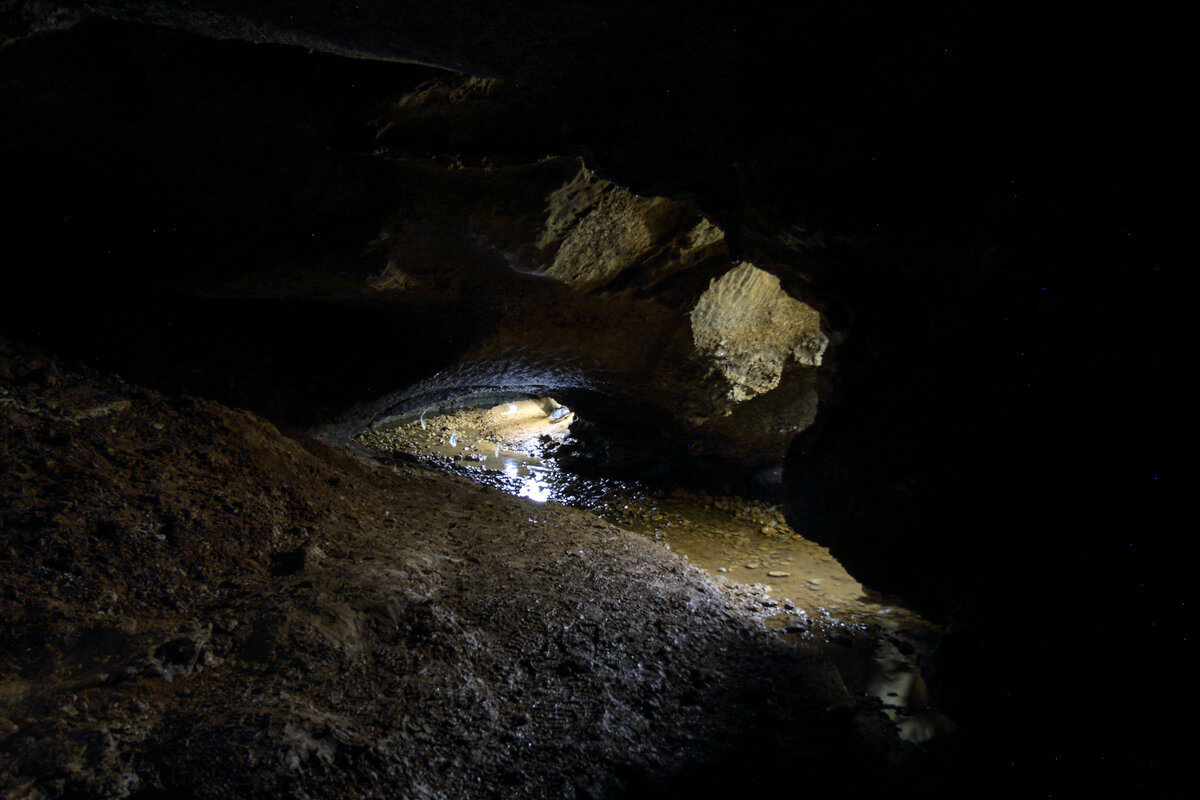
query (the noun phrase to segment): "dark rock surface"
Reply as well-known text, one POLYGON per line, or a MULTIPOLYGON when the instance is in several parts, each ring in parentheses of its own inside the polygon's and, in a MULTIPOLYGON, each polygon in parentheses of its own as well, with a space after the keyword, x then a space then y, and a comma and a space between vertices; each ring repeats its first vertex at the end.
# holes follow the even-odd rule
POLYGON ((782 785, 778 762, 803 771, 814 786, 864 787, 903 778, 905 752, 877 710, 855 709, 835 670, 816 653, 780 642, 684 560, 642 538, 569 508, 534 504, 424 470, 378 467, 313 440, 289 440, 260 418, 195 398, 166 396, 97 373, 67 369, 39 354, 0 342, 4 557, 0 564, 0 790, 8 797, 362 797, 607 797, 700 786, 782 785))
MULTIPOLYGON (((1198 699, 1182 677, 1195 671, 1189 516, 1177 504, 1193 481, 1186 367, 1195 283, 1183 247, 1191 209, 1180 179, 1194 163, 1186 103, 1186 26, 1158 12, 853 4, 770 9, 758 5, 510 3, 503 15, 474 3, 272 6, 198 3, 20 3, 6 36, 99 14, 154 21, 200 33, 451 67, 469 76, 419 88, 434 72, 353 63, 283 50, 276 66, 232 42, 208 43, 94 21, 62 34, 88 43, 72 57, 43 35, 6 47, 4 126, 10 180, 29 201, 6 218, 5 325, 17 335, 142 379, 257 409, 287 427, 330 421, 355 404, 384 400, 358 422, 458 391, 452 365, 478 365, 484 375, 521 372, 520 388, 543 390, 587 374, 573 406, 603 412, 612 387, 593 388, 610 367, 628 380, 618 415, 639 416, 631 399, 650 386, 685 410, 721 394, 701 363, 684 364, 691 343, 681 319, 722 269, 663 270, 648 251, 614 282, 587 278, 583 294, 557 286, 534 296, 520 270, 539 269, 537 241, 541 199, 573 183, 577 157, 631 197, 673 202, 717 227, 729 259, 746 259, 777 276, 786 292, 821 312, 832 345, 819 372, 783 374, 784 391, 714 418, 709 452, 790 414, 814 388, 822 393, 816 426, 793 442, 782 476, 793 521, 831 547, 859 578, 953 622, 930 682, 965 729, 957 763, 1031 795, 1071 789, 1085 795, 1188 796, 1195 743, 1176 735, 1176 719, 1195 720, 1198 699), (410 236, 400 243, 424 277, 364 247, 399 216, 410 236), (376 145, 408 160, 381 171, 376 145), (365 288, 389 295, 390 309, 360 300, 365 288), (195 64, 219 78, 219 91, 193 78, 195 64), (630 336, 597 337, 618 318, 630 336), (389 129, 377 143, 363 117, 389 129), (527 353, 529 342, 562 346, 527 353)), ((787 442, 777 437, 747 449, 755 463, 787 442)), ((674 260, 679 237, 655 242, 674 260)))
MULTIPOLYGON (((550 122, 504 117, 500 133, 489 126, 500 104, 530 99, 503 82, 445 78, 413 85, 430 71, 341 61, 280 48, 263 51, 242 43, 217 44, 167 30, 92 20, 65 31, 15 43, 3 53, 10 139, 20 165, 13 179, 31 191, 54 191, 47 204, 30 204, 6 222, 15 258, 30 267, 13 275, 12 316, 110 367, 250 406, 297 427, 318 425, 336 442, 398 414, 472 392, 520 391, 536 394, 590 390, 620 406, 641 406, 662 423, 658 437, 742 472, 779 465, 792 434, 810 425, 816 404, 814 381, 826 341, 816 312, 784 293, 775 278, 757 269, 765 289, 730 295, 704 332, 694 331, 692 313, 713 282, 736 269, 721 229, 691 205, 662 197, 644 197, 598 177, 578 158, 532 154, 503 135, 503 124, 535 132, 550 122), (96 53, 119 42, 123 56, 92 65, 96 53), (111 324, 115 302, 127 306, 128 330, 111 324), (771 331, 794 318, 805 322, 794 336, 771 331), (146 325, 160 328, 159 339, 145 343, 146 325), (444 142, 443 131, 458 126, 458 137, 444 142), (99 338, 76 329, 103 328, 99 338)), ((603 420, 607 403, 592 399, 593 416, 603 420)))

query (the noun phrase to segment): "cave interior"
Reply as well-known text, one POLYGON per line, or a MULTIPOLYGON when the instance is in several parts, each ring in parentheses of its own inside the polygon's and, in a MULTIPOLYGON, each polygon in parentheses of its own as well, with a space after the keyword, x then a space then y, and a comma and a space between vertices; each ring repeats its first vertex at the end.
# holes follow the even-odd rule
POLYGON ((1195 643, 1188 609, 1196 550, 1184 508, 1195 427, 1184 401, 1195 286, 1182 255, 1188 203, 1180 184, 1192 162, 1182 24, 1162 10, 1073 12, 987 6, 850 4, 518 3, 261 3, 7 2, 0 26, 0 121, 6 202, 0 317, 0 408, 5 435, 0 582, 0 786, 14 797, 633 797, 673 790, 702 797, 804 788, 933 796, 1195 797, 1195 643), (732 620, 700 576, 660 548, 600 532, 584 512, 493 495, 411 464, 365 466, 359 437, 450 410, 545 402, 571 410, 570 463, 582 473, 771 503, 860 581, 939 625, 921 682, 955 730, 916 747, 899 743, 869 701, 837 696, 826 657, 784 655, 756 622, 732 620), (519 526, 550 528, 588 570, 519 549, 519 526), (591 638, 558 640, 534 635, 572 602, 591 638), (369 702, 388 692, 397 723, 369 702), (159 520, 142 543, 139 508, 159 520), (493 661, 462 666, 473 647, 493 661))

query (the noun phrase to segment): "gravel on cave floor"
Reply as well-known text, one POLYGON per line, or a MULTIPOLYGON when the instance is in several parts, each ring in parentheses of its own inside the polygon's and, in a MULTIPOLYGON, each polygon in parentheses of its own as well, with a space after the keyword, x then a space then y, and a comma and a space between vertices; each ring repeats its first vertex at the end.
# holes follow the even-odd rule
POLYGON ((189 796, 194 797, 616 797, 672 789, 786 785, 799 773, 811 787, 873 788, 898 778, 916 752, 900 740, 878 704, 852 695, 832 661, 815 646, 787 644, 768 632, 744 591, 721 585, 661 545, 576 509, 518 498, 413 465, 382 467, 305 437, 286 437, 261 418, 197 398, 164 395, 0 341, 0 463, 4 464, 0 588, 0 794, 21 797, 189 796))

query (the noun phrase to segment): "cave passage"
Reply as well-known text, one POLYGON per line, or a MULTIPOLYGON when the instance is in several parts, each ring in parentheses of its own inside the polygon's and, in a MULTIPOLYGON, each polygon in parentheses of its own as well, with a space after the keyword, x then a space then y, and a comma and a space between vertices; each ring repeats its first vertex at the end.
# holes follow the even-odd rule
POLYGON ((893 789, 858 742, 874 696, 914 742, 944 730, 914 664, 921 659, 941 708, 961 725, 907 775, 921 795, 1192 797, 1198 739, 1179 735, 1178 720, 1196 718, 1194 614, 1188 435, 1194 426, 1186 344, 1194 339, 1190 197, 1184 30, 1171 14, 1028 14, 1010 4, 961 10, 758 4, 512 4, 499 16, 481 4, 392 4, 70 3, 15 3, 0 21, 0 126, 10 207, 0 218, 6 277, 0 296, 0 641, 0 791, 49 796, 616 796, 611 787, 653 778, 652 793, 708 796, 768 779, 864 796, 893 789), (729 770, 688 780, 699 792, 668 788, 687 757, 729 770), (943 631, 861 584, 900 593, 943 631), (811 645, 834 670, 813 672, 795 657, 811 645), (344 448, 397 467, 365 467, 344 448), (520 497, 483 490, 429 466, 520 497))
POLYGON ((449 410, 427 408, 414 420, 364 434, 358 440, 377 453, 407 452, 446 470, 468 476, 477 482, 538 502, 552 500, 569 504, 582 504, 572 488, 582 480, 568 471, 559 470, 552 454, 566 439, 575 415, 569 408, 550 397, 527 398, 515 397, 495 405, 449 410))
POLYGON ((585 451, 605 446, 602 437, 575 438, 572 427, 588 428, 590 422, 553 396, 489 395, 451 399, 360 434, 353 443, 384 463, 414 460, 537 503, 555 502, 588 510, 603 519, 657 541, 701 569, 714 580, 746 593, 765 624, 787 640, 827 647, 846 679, 863 693, 877 697, 898 725, 901 737, 922 742, 948 729, 949 722, 929 706, 916 661, 930 647, 938 629, 910 610, 865 588, 823 547, 807 539, 788 525, 779 506, 727 493, 698 491, 670 485, 669 474, 653 484, 630 476, 584 474, 571 466, 603 459, 603 454, 585 451))
MULTIPOLYGON (((496 403, 496 395, 487 395, 483 405, 474 405, 470 397, 448 402, 447 406, 432 406, 361 435, 355 440, 382 461, 415 458, 430 466, 539 503, 551 501, 589 510, 602 518, 659 541, 723 580, 762 585, 790 607, 851 619, 874 613, 881 599, 855 579, 825 549, 808 540, 788 525, 779 506, 711 488, 707 491, 685 487, 670 474, 659 474, 653 483, 611 465, 603 473, 578 469, 607 459, 608 438, 601 436, 575 436, 572 427, 587 427, 591 423, 555 398, 513 396, 496 403)), ((620 437, 610 421, 604 433, 620 437)))

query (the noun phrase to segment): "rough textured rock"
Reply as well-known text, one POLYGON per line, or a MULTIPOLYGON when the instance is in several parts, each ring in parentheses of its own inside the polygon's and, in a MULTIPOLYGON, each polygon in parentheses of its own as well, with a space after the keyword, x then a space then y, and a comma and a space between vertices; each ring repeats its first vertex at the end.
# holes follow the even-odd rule
MULTIPOLYGON (((527 94, 516 84, 465 77, 424 80, 425 71, 200 39, 168 30, 93 20, 54 35, 17 41, 0 55, 0 87, 20 168, 12 179, 23 185, 62 186, 52 208, 29 204, 4 222, 15 257, 34 264, 8 296, 52 297, 54 288, 122 286, 207 298, 203 303, 161 299, 165 329, 149 348, 140 333, 129 330, 128 347, 98 348, 92 355, 159 352, 153 365, 110 362, 113 369, 158 380, 170 373, 185 388, 253 408, 298 428, 340 421, 340 441, 397 413, 472 392, 595 390, 613 402, 591 401, 602 424, 607 407, 639 405, 681 452, 685 418, 723 414, 726 389, 703 380, 711 364, 694 349, 686 315, 713 276, 729 268, 725 231, 690 203, 636 193, 594 173, 583 159, 528 150, 540 118, 511 112, 527 94), (145 140, 113 147, 131 134, 113 108, 136 108, 145 140), (62 148, 90 166, 97 158, 112 168, 103 174, 66 165, 62 148), (87 61, 113 42, 120 42, 120 63, 87 61), (271 78, 270 91, 243 81, 245 73, 271 78), (215 319, 179 322, 205 304, 215 319), (345 322, 325 325, 317 320, 327 313, 345 322), (154 258, 130 258, 150 247, 154 258), (346 376, 364 365, 370 375, 346 376)), ((777 461, 791 429, 755 428, 753 444, 730 428, 704 445, 704 454, 739 466, 747 453, 777 461)), ((71 314, 72 325, 104 328, 114 338, 121 326, 71 314)), ((133 321, 82 301, 83 311, 133 321)), ((37 329, 37 313, 15 307, 37 329)))
POLYGON ((828 342, 817 311, 787 295, 781 288, 778 278, 748 263, 744 262, 711 283, 690 313, 693 339, 698 352, 710 359, 729 385, 728 397, 737 403, 777 388, 784 368, 790 360, 807 367, 819 367, 828 342))
MULTIPOLYGON (((607 315, 555 291, 521 300, 528 286, 464 294, 464 265, 502 272, 533 262, 551 182, 514 218, 504 192, 439 226, 422 227, 420 211, 461 205, 463 185, 547 153, 571 153, 639 196, 684 199, 723 228, 733 255, 778 274, 786 291, 819 307, 839 348, 825 358, 821 429, 797 441, 783 473, 793 515, 871 579, 955 614, 934 690, 950 691, 976 757, 942 762, 966 777, 947 794, 1177 797, 1194 794, 1195 737, 1179 738, 1179 721, 1197 718, 1196 698, 1169 677, 1195 673, 1190 508, 1171 502, 1192 490, 1187 342, 1193 340, 1192 206, 1183 168, 1194 158, 1183 81, 1191 29, 1167 13, 1095 15, 1084 37, 1075 9, 974 4, 943 10, 903 4, 510 3, 500 15, 487 3, 62 2, 7 3, 21 13, 0 16, 6 185, 5 268, 0 325, 161 385, 185 386, 304 426, 439 373, 504 324, 525 330, 545 364, 618 372, 628 390, 651 389, 673 413, 711 415, 727 389, 723 375, 698 392, 699 374, 670 373, 694 352, 686 317, 714 274, 687 270, 655 287, 661 304, 615 304, 607 315), (476 95, 499 111, 474 118, 423 105, 429 136, 392 129, 383 144, 463 182, 436 183, 374 157, 364 106, 402 95, 413 83, 393 75, 363 92, 362 70, 268 47, 133 39, 113 32, 87 40, 88 20, 60 36, 19 37, 94 13, 159 22, 214 36, 429 63, 510 79, 511 93, 476 95), (403 274, 424 263, 420 291, 371 289, 392 254, 369 246, 393 215, 403 217, 403 274), (166 299, 153 291, 191 278, 194 292, 269 266, 271 280, 243 281, 243 302, 166 299), (629 362, 618 324, 660 347, 661 358, 629 362), (596 340, 585 354, 566 346, 572 329, 596 340), (26 44, 48 48, 30 61, 14 61, 26 44)), ((705 423, 694 447, 736 454, 780 443, 763 435, 813 388, 796 364, 774 388, 705 423), (730 435, 714 448, 715 426, 728 422, 730 435)), ((163 648, 165 672, 192 663, 186 644, 163 648)), ((499 340, 480 351, 498 362, 508 353, 499 340)))
MULTIPOLYGON (((545 274, 582 291, 605 287, 634 267, 643 266, 653 274, 636 276, 641 283, 650 284, 668 275, 726 255, 723 232, 709 220, 698 216, 695 210, 663 197, 639 197, 623 187, 597 178, 584 166, 578 176, 548 197, 548 217, 536 244, 541 249, 555 248, 553 261, 543 270, 545 274)), ((622 283, 627 286, 632 280, 628 277, 622 283)))
POLYGON ((579 221, 593 211, 600 199, 611 185, 608 181, 598 179, 592 171, 581 165, 581 169, 572 178, 547 196, 546 219, 536 242, 539 249, 548 249, 554 246, 560 246, 562 241, 579 221))
POLYGON ((582 291, 605 284, 638 261, 655 239, 651 226, 668 201, 661 198, 638 198, 626 190, 610 186, 600 196, 586 217, 575 226, 560 245, 554 261, 544 273, 582 291))
POLYGON ((612 797, 648 790, 738 784, 747 769, 767 775, 786 763, 814 786, 863 786, 903 750, 876 710, 853 710, 836 672, 815 652, 782 643, 692 566, 651 542, 568 507, 535 504, 424 470, 381 468, 319 443, 285 438, 263 419, 199 399, 165 396, 94 372, 73 370, 0 340, 0 447, 3 548, 0 583, 0 794, 31 798, 152 796, 233 797, 612 797))

